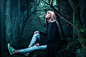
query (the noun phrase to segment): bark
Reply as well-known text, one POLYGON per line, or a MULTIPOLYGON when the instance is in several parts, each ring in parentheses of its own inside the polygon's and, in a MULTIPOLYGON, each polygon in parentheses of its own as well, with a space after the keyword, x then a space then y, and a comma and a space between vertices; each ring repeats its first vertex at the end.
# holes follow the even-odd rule
POLYGON ((5 43, 6 42, 5 39, 6 41, 5 33, 6 35, 5 30, 5 19, 4 21, 5 13, 4 14, 5 5, 4 7, 5 3, 4 5, 5 1, 4 0, 0 0, 1 4, 0 2, 0 56, 3 57, 3 56, 5 49, 5 43))
MULTIPOLYGON (((76 33, 75 27, 73 27, 73 39, 75 39, 76 33)), ((73 13, 73 23, 75 23, 75 19, 74 10, 73 13)))
POLYGON ((10 21, 11 23, 10 16, 10 8, 11 4, 10 6, 10 0, 7 0, 6 3, 5 15, 6 17, 5 16, 6 20, 6 43, 10 42, 10 38, 11 34, 10 35, 11 29, 11 25, 10 21))
POLYGON ((0 11, 1 15, 0 13, 0 39, 1 37, 0 44, 1 47, 0 48, 1 52, 0 50, 1 57, 2 57, 3 53, 3 26, 2 21, 3 23, 2 19, 3 21, 2 16, 2 0, 0 4, 1 5, 0 8, 1 8, 0 11))

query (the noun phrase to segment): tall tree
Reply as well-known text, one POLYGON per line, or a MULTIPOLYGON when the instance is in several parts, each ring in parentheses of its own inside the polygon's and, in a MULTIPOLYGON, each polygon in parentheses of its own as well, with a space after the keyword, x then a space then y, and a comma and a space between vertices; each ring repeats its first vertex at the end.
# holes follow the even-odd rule
POLYGON ((77 0, 69 0, 69 2, 74 12, 76 24, 75 22, 76 26, 76 28, 78 35, 79 40, 81 45, 83 48, 86 54, 86 42, 85 31, 84 33, 85 29, 82 27, 80 17, 80 13, 79 0, 75 1, 77 0), (78 2, 78 3, 77 4, 77 2, 78 2))
POLYGON ((5 47, 5 41, 6 43, 5 39, 6 41, 5 32, 5 22, 4 18, 5 14, 4 16, 5 13, 4 12, 5 6, 4 8, 5 3, 4 5, 5 1, 6 0, 0 0, 0 56, 3 57, 4 52, 5 50, 4 51, 5 47))
POLYGON ((6 3, 5 15, 6 17, 6 43, 8 43, 10 39, 10 34, 11 36, 10 31, 11 28, 9 27, 11 26, 10 19, 10 0, 7 0, 6 3))

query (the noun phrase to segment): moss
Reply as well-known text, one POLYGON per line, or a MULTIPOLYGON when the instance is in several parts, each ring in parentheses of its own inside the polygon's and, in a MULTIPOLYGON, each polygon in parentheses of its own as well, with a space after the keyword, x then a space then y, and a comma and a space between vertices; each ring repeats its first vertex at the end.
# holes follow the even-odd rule
POLYGON ((84 33, 85 29, 84 28, 80 28, 80 31, 84 33))

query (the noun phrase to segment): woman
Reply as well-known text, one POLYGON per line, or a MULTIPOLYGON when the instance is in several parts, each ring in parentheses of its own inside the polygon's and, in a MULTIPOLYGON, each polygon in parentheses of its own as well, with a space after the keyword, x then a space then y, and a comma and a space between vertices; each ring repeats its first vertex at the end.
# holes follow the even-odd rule
POLYGON ((46 55, 47 55, 47 57, 56 57, 56 53, 57 53, 58 47, 59 46, 59 41, 60 41, 60 28, 58 22, 56 21, 55 14, 52 11, 47 11, 46 16, 45 17, 46 19, 45 19, 45 22, 46 22, 46 33, 40 32, 39 31, 35 31, 31 41, 29 45, 28 48, 22 49, 21 50, 16 50, 10 46, 10 44, 8 43, 8 49, 10 53, 10 55, 16 54, 16 53, 20 53, 20 54, 28 55, 31 52, 35 51, 35 50, 46 50, 46 55), (37 38, 39 39, 39 42, 38 43, 36 43, 37 38), (35 43, 36 43, 36 44, 35 43), (35 44, 35 45, 34 44, 35 44))

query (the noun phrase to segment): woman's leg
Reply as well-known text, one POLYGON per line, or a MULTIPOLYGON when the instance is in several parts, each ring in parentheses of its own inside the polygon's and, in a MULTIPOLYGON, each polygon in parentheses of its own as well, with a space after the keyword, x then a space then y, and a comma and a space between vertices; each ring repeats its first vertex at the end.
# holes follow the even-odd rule
POLYGON ((32 47, 19 50, 20 52, 18 53, 25 54, 23 53, 28 53, 32 52, 36 50, 45 50, 47 47, 47 45, 44 45, 38 46, 35 45, 33 46, 32 47))
POLYGON ((37 46, 36 45, 32 46, 32 47, 19 50, 16 50, 12 53, 17 54, 17 53, 24 54, 26 56, 28 56, 30 52, 32 52, 36 50, 45 50, 47 47, 47 45, 37 46))
POLYGON ((32 46, 32 47, 19 50, 16 50, 12 47, 11 46, 8 42, 8 49, 10 53, 10 55, 17 54, 18 53, 23 54, 28 53, 29 55, 29 53, 34 51, 37 50, 45 50, 47 47, 47 45, 35 46, 37 45, 32 46))
POLYGON ((28 47, 34 46, 33 45, 36 43, 37 37, 40 41, 40 35, 41 34, 38 33, 34 34, 28 47))
MULTIPOLYGON (((38 37, 39 41, 40 39, 40 35, 41 34, 37 33, 35 34, 34 34, 30 43, 28 47, 32 47, 30 48, 29 48, 18 50, 16 50, 12 53, 11 51, 12 55, 14 52, 14 54, 19 53, 25 53, 29 54, 29 52, 32 52, 36 50, 45 50, 47 46, 47 45, 40 46, 38 47, 34 45, 34 47, 33 44, 35 44, 35 43, 38 37)), ((13 50, 10 45, 11 44, 7 45, 11 47, 7 49, 9 49, 9 51, 12 50, 13 52, 13 50)))

